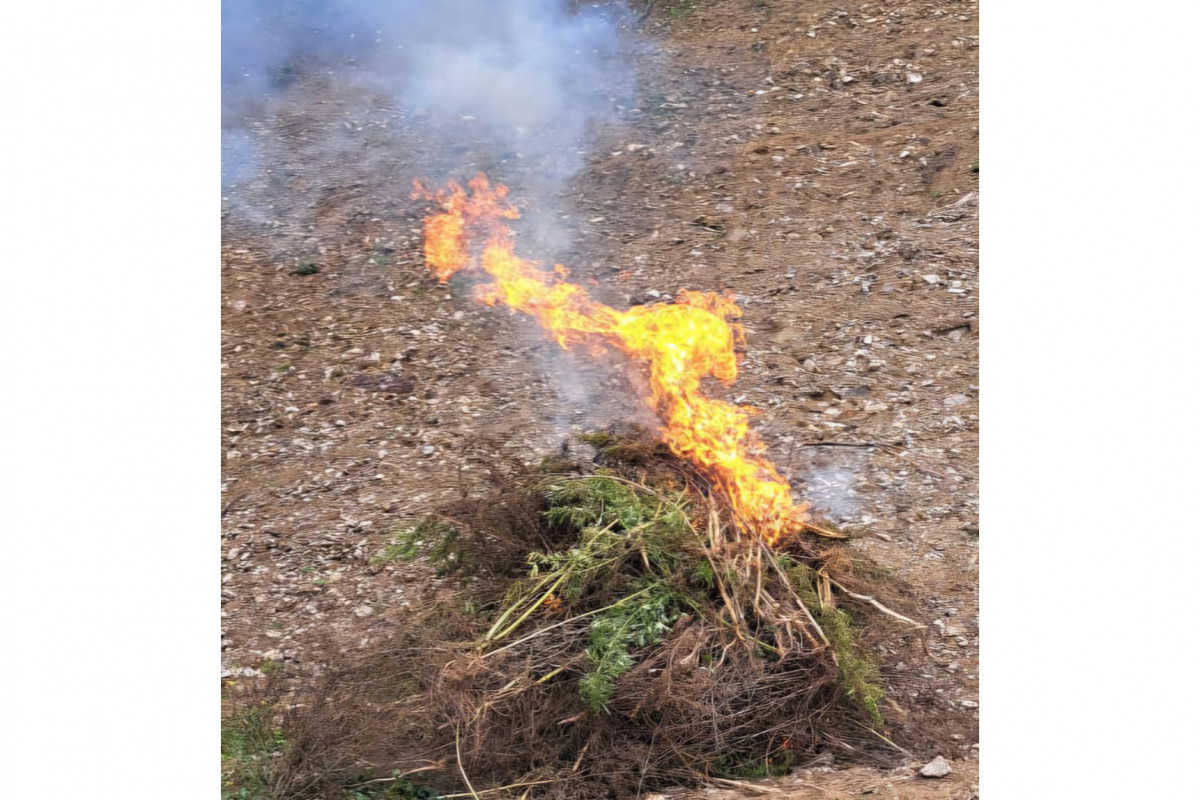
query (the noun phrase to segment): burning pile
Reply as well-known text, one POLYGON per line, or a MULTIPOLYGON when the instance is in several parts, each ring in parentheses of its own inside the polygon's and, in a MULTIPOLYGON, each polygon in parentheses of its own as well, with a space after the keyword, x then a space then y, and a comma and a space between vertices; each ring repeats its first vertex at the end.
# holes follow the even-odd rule
MULTIPOLYGON (((743 535, 725 503, 700 491, 708 481, 658 442, 605 432, 584 437, 599 453, 592 461, 551 458, 539 469, 491 464, 492 494, 445 508, 392 542, 398 557, 430 564, 447 579, 461 578, 453 595, 430 596, 428 604, 406 613, 393 638, 347 666, 342 656, 280 726, 291 743, 275 783, 286 797, 340 796, 348 786, 398 787, 398 797, 493 796, 509 798, 634 798, 673 786, 710 782, 719 785, 785 773, 794 762, 827 750, 858 760, 893 763, 898 753, 883 715, 885 698, 873 644, 882 644, 884 627, 864 628, 860 614, 871 609, 911 623, 871 597, 888 587, 870 582, 842 544, 803 536, 786 537, 775 548, 743 535)), ((887 630, 889 648, 906 635, 887 630)))
POLYGON ((464 270, 483 273, 493 281, 479 288, 479 298, 490 305, 502 304, 535 317, 563 348, 582 346, 613 349, 647 365, 651 395, 644 400, 663 422, 659 435, 672 452, 698 466, 727 501, 740 527, 775 546, 784 536, 802 529, 808 520, 808 504, 793 504, 789 486, 774 466, 760 454, 762 446, 749 424, 751 409, 704 396, 700 382, 709 375, 728 385, 738 377, 735 347, 743 342, 742 326, 729 322, 741 315, 732 298, 715 294, 681 290, 676 303, 639 306, 623 312, 593 300, 581 286, 568 282, 569 270, 559 265, 549 272, 515 254, 513 233, 503 221, 520 217, 502 184, 492 187, 481 173, 469 182, 470 193, 455 183, 433 193, 417 182, 412 197, 437 201, 443 209, 425 219, 425 251, 427 264, 441 282, 464 270))
POLYGON ((479 297, 535 316, 562 346, 613 349, 647 365, 652 391, 646 401, 663 420, 654 438, 608 431, 583 437, 598 453, 592 460, 552 459, 538 469, 487 463, 494 490, 483 499, 466 499, 399 535, 391 558, 422 559, 459 584, 454 596, 433 595, 425 607, 408 612, 391 642, 355 663, 333 667, 283 722, 291 744, 273 781, 282 797, 333 796, 370 787, 402 797, 474 796, 632 799, 653 790, 705 780, 726 783, 785 772, 794 760, 828 748, 862 759, 897 752, 886 734, 879 666, 857 614, 870 610, 916 626, 871 596, 887 589, 866 579, 843 544, 798 534, 805 530, 843 539, 812 524, 748 427, 749 410, 706 397, 700 390, 703 377, 733 381, 741 334, 733 301, 715 294, 683 292, 680 302, 619 311, 592 299, 558 266, 550 273, 515 255, 507 220, 518 217, 503 188, 477 176, 467 192, 453 183, 447 192, 414 191, 442 205, 426 222, 426 257, 439 280, 468 269, 490 277, 479 297))

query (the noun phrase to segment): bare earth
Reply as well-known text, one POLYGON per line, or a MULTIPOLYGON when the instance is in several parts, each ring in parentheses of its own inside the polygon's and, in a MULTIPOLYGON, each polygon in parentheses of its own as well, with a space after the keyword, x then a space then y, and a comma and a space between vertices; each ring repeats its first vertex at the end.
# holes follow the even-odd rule
MULTIPOLYGON (((971 798, 977 796, 978 722, 978 18, 976 2, 874 3, 706 1, 691 9, 664 1, 655 5, 641 28, 637 93, 620 110, 620 122, 598 130, 557 223, 571 235, 553 254, 599 297, 622 308, 683 289, 736 291, 744 308, 747 350, 740 377, 726 396, 762 409, 755 423, 794 487, 857 536, 852 545, 891 569, 921 597, 932 661, 888 664, 884 675, 920 709, 908 723, 925 733, 909 767, 894 772, 822 764, 761 785, 779 797, 971 798), (915 768, 940 753, 955 770, 944 779, 915 778, 915 768)), ((329 638, 348 651, 370 645, 422 590, 430 577, 419 568, 372 563, 394 530, 476 485, 481 462, 503 457, 536 462, 574 432, 640 417, 639 405, 623 374, 584 356, 559 355, 528 319, 476 305, 465 292, 437 285, 424 269, 419 225, 425 208, 406 197, 415 173, 404 152, 432 152, 462 179, 478 168, 506 181, 503 161, 444 143, 423 143, 420 112, 301 85, 263 120, 265 127, 295 150, 295 164, 257 187, 286 185, 288 199, 252 222, 227 212, 222 255, 222 662, 228 681, 253 684, 241 671, 265 666, 303 676, 329 638), (331 170, 304 149, 310 132, 340 127, 380 158, 331 170), (306 260, 320 266, 316 275, 292 274, 306 260)), ((532 255, 553 248, 532 229, 517 248, 532 255)), ((707 797, 753 796, 731 786, 708 791, 707 797)))

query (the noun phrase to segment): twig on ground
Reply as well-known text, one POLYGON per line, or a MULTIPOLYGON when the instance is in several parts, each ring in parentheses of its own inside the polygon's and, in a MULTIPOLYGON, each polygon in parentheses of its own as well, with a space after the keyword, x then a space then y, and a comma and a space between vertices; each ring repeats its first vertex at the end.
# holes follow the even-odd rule
POLYGON ((829 530, 816 525, 810 522, 801 523, 805 531, 827 538, 843 540, 849 538, 848 535, 838 532, 829 530))
POLYGON ((479 796, 474 789, 467 775, 462 763, 461 757, 460 738, 459 729, 456 725, 455 734, 455 745, 456 759, 459 770, 469 790, 470 796, 478 800, 479 796))
POLYGON ((926 628, 926 626, 913 620, 890 609, 885 606, 873 597, 856 593, 850 590, 840 583, 830 577, 828 580, 835 586, 852 598, 869 603, 877 609, 888 615, 922 629, 926 628))
POLYGON ((392 782, 398 779, 414 774, 441 768, 442 765, 434 764, 429 766, 413 769, 386 777, 382 778, 378 778, 347 786, 346 788, 351 789, 358 788, 372 784, 392 782))
POLYGON ((561 782, 556 780, 545 780, 525 783, 519 783, 482 790, 476 792, 456 793, 440 795, 444 800, 449 800, 452 798, 478 797, 484 794, 491 794, 518 788, 530 787, 561 782))
POLYGON ((736 787, 748 791, 763 794, 779 794, 783 791, 777 788, 758 785, 752 783, 730 779, 710 777, 707 780, 736 787))

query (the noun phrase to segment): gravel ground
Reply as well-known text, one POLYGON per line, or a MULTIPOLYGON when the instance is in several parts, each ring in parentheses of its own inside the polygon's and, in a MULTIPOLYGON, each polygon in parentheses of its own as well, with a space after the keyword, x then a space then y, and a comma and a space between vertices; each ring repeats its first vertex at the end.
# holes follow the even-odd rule
POLYGON ((518 250, 555 255, 600 298, 622 307, 691 288, 740 294, 748 342, 741 375, 727 396, 762 409, 755 424, 797 489, 858 537, 852 543, 914 588, 932 625, 929 663, 887 665, 889 682, 912 695, 913 724, 929 732, 911 767, 895 774, 820 766, 776 782, 788 798, 870 787, 878 797, 970 798, 975 792, 978 727, 978 6, 972 2, 839 4, 729 1, 653 5, 633 50, 639 89, 618 106, 618 119, 597 130, 566 196, 541 204, 483 143, 431 141, 420 111, 345 90, 329 79, 300 81, 262 115, 256 131, 285 155, 275 172, 248 182, 223 214, 222 417, 222 663, 227 678, 242 682, 264 667, 302 676, 331 641, 345 651, 371 645, 432 580, 423 569, 371 563, 397 527, 480 485, 481 467, 499 458, 536 462, 574 432, 641 417, 626 376, 608 364, 556 352, 527 319, 477 305, 458 286, 438 286, 426 273, 420 252, 422 207, 407 198, 419 151, 422 173, 469 174, 483 168, 531 205, 518 250), (943 779, 916 779, 914 769, 941 753, 955 770, 943 779), (336 130, 345 150, 328 147, 336 130))

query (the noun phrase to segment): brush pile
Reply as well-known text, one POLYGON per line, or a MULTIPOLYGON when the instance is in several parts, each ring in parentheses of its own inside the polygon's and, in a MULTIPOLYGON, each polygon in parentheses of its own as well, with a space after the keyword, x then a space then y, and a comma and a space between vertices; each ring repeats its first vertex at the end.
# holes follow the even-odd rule
POLYGON ((885 761, 895 751, 887 737, 875 654, 862 635, 864 620, 910 621, 878 602, 836 531, 798 532, 769 548, 729 514, 727 505, 693 469, 648 440, 603 433, 586 437, 599 454, 589 463, 558 459, 522 476, 501 475, 495 495, 431 518, 393 543, 396 555, 433 560, 442 573, 459 577, 457 593, 411 615, 385 648, 352 665, 330 670, 283 724, 292 743, 276 783, 282 796, 345 796, 347 786, 370 798, 389 786, 397 796, 620 798, 701 780, 727 783, 786 772, 794 761, 827 750, 885 761))

